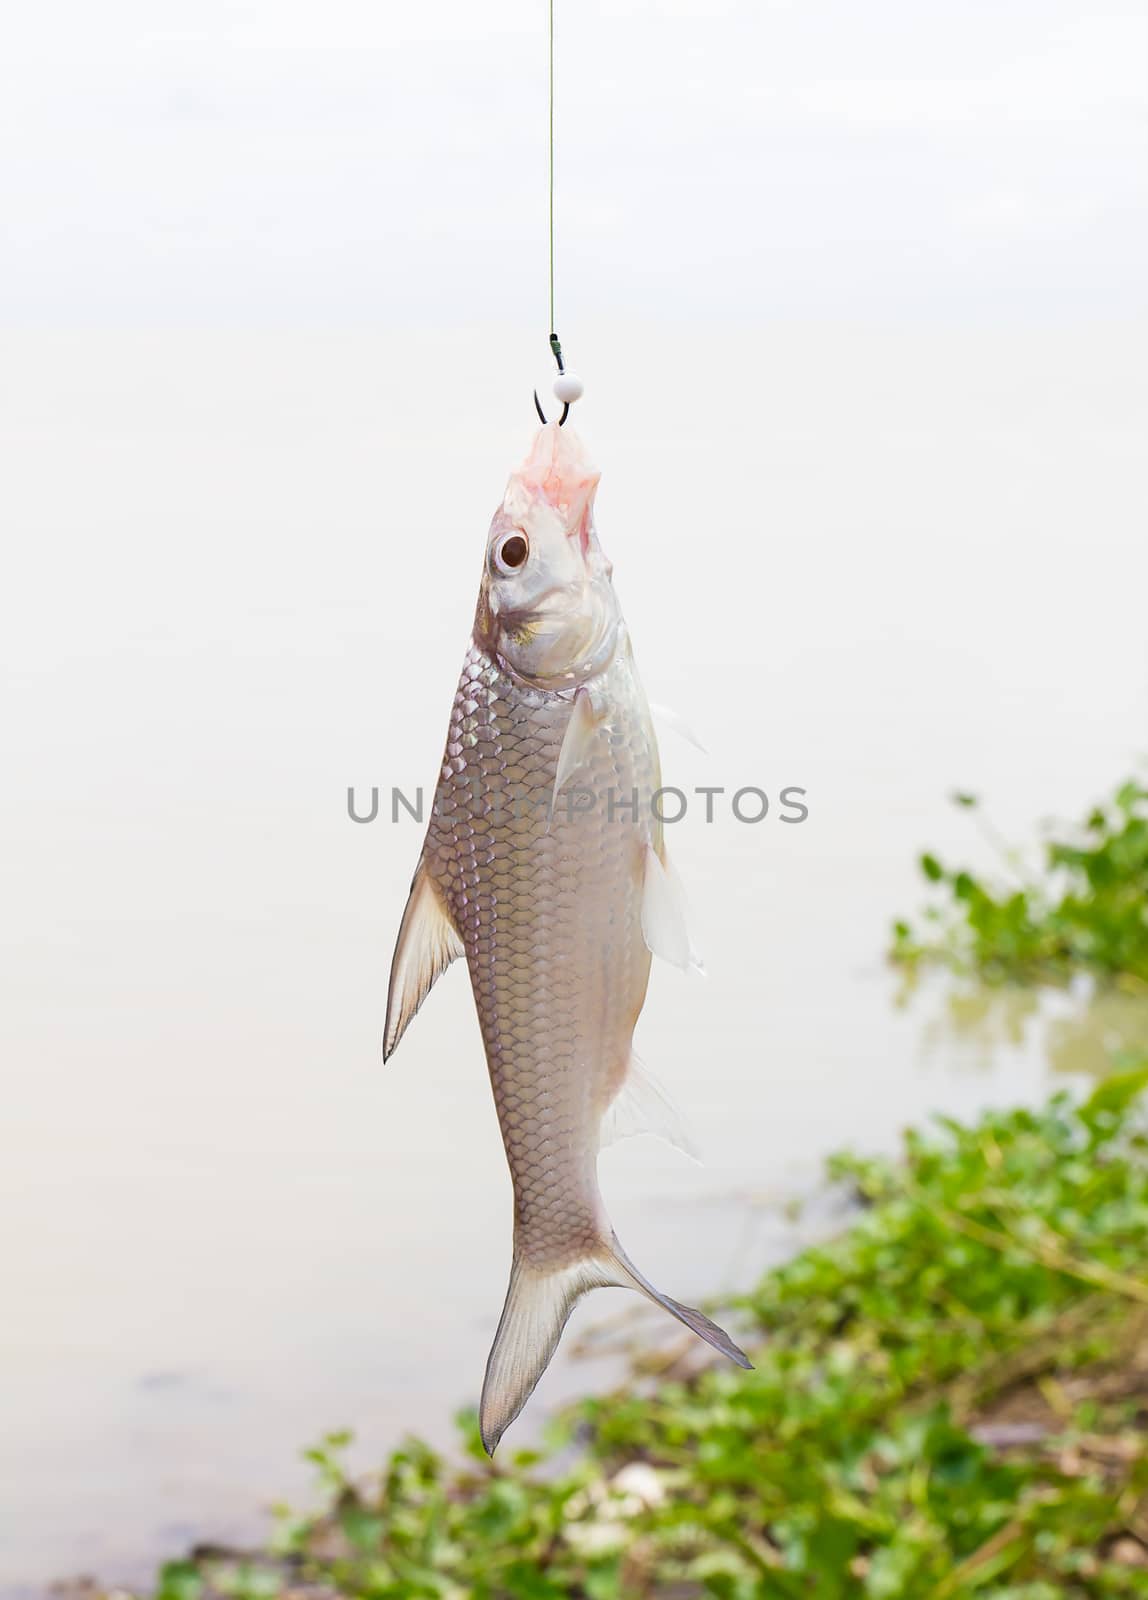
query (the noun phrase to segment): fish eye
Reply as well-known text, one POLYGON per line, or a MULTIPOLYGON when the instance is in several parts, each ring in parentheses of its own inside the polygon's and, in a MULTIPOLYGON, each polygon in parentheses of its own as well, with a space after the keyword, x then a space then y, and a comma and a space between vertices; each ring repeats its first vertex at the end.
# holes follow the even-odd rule
POLYGON ((500 570, 507 573, 515 571, 523 566, 529 553, 529 545, 525 536, 519 532, 514 532, 504 538, 495 550, 495 561, 500 570))

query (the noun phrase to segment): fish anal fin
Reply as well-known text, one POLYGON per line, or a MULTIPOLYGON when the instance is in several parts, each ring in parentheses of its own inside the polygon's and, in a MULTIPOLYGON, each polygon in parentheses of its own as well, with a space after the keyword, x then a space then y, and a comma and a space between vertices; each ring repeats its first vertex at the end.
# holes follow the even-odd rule
POLYGON ((696 1144, 691 1138, 678 1109, 659 1081, 636 1056, 631 1055, 626 1074, 614 1099, 603 1116, 600 1132, 600 1149, 623 1139, 648 1133, 658 1136, 696 1161, 702 1160, 696 1144))
POLYGON ((690 938, 684 889, 666 853, 660 856, 650 844, 644 851, 641 927, 647 946, 652 953, 684 971, 695 970, 704 973, 704 965, 690 938))
POLYGON ((437 979, 453 960, 464 953, 463 944, 424 862, 420 860, 414 876, 393 955, 388 993, 383 1052, 384 1062, 390 1058, 409 1023, 437 979))

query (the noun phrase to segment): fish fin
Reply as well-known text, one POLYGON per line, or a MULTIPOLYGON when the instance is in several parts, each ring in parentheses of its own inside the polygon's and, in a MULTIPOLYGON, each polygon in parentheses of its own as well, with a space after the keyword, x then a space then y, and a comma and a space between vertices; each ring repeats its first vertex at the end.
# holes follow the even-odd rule
POLYGON ((596 710, 590 693, 584 686, 577 689, 559 753, 549 813, 552 819, 560 792, 586 760, 594 738, 605 720, 604 715, 596 710))
POLYGON ((487 1453, 492 1456, 505 1431, 520 1413, 550 1362, 574 1305, 586 1291, 599 1287, 627 1287, 637 1290, 739 1366, 751 1369, 748 1358, 723 1330, 700 1312, 661 1294, 637 1271, 612 1234, 591 1256, 558 1268, 531 1268, 515 1255, 506 1300, 487 1363, 480 1404, 480 1434, 487 1453))
POLYGON ((626 1074, 616 1096, 603 1116, 600 1132, 600 1149, 628 1137, 649 1133, 660 1137, 695 1161, 701 1160, 697 1146, 690 1136, 677 1108, 657 1078, 632 1053, 626 1074))
POLYGON ((698 1310, 678 1302, 656 1290, 636 1268, 626 1255, 616 1237, 612 1237, 608 1258, 609 1267, 614 1271, 611 1281, 636 1290, 664 1309, 715 1349, 746 1370, 752 1370, 752 1364, 744 1353, 720 1327, 698 1310))
POLYGON ((709 753, 706 747, 697 736, 687 721, 672 708, 661 703, 649 702, 649 710, 654 718, 676 733, 703 754, 709 753))
POLYGON ((414 876, 393 955, 388 992, 383 1053, 384 1062, 390 1058, 409 1023, 437 979, 453 960, 464 953, 463 944, 424 862, 420 860, 414 876))
POLYGON ((663 845, 662 864, 686 925, 686 934, 689 945, 689 967, 702 976, 707 976, 704 960, 696 946, 689 931, 691 916, 689 900, 672 858, 663 845))
POLYGON ((641 910, 641 927, 647 946, 652 953, 684 971, 689 971, 691 967, 704 974, 704 964, 691 942, 687 923, 685 897, 680 881, 667 856, 663 858, 648 844, 645 850, 644 875, 641 910))
POLYGON ((538 1269, 527 1266, 515 1255, 508 1292, 486 1367, 480 1405, 480 1430, 484 1448, 491 1457, 507 1427, 515 1420, 546 1370, 576 1301, 589 1289, 612 1284, 614 1279, 591 1258, 558 1269, 538 1269))

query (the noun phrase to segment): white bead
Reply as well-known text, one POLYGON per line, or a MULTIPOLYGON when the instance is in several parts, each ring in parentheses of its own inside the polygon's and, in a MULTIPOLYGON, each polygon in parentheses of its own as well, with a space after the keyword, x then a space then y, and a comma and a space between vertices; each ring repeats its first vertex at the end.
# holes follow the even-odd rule
POLYGON ((553 392, 556 398, 564 404, 569 404, 578 400, 584 394, 584 387, 580 378, 572 372, 564 372, 558 376, 553 386, 553 392))

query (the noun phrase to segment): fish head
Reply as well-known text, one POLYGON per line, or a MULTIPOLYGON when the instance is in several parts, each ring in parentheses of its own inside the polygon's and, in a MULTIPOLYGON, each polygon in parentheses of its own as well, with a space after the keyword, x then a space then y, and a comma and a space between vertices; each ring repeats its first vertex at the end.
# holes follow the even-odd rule
POLYGON ((607 665, 616 647, 621 618, 612 583, 612 566, 599 546, 592 515, 599 475, 572 429, 550 422, 539 430, 528 458, 512 476, 488 534, 485 568, 476 619, 476 637, 517 675, 541 687, 558 688, 585 681, 607 665))

